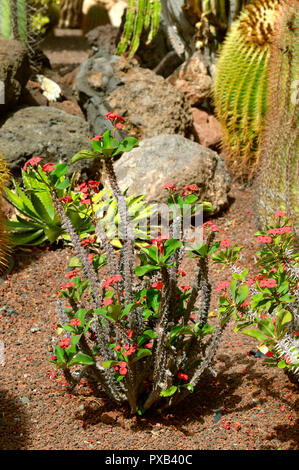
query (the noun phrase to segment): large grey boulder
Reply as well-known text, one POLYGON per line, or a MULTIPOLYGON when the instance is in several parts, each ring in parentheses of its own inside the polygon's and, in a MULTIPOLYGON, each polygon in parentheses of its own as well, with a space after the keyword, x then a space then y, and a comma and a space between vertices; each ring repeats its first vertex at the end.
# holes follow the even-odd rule
POLYGON ((123 154, 121 158, 115 162, 115 171, 122 191, 129 187, 128 194, 145 194, 147 202, 154 203, 166 203, 169 193, 163 189, 164 184, 171 182, 176 184, 178 191, 182 190, 185 185, 196 184, 200 190, 198 194, 201 201, 207 201, 212 203, 215 213, 227 206, 229 201, 228 197, 230 189, 230 179, 221 158, 217 153, 197 143, 191 141, 179 135, 165 134, 144 139, 139 146, 128 153, 123 154))
MULTIPOLYGON (((50 162, 54 163, 63 162, 70 164, 71 157, 80 150, 91 148, 90 141, 91 136, 88 124, 84 119, 69 114, 53 107, 40 106, 23 108, 11 114, 4 124, 0 129, 0 152, 4 157, 10 170, 16 175, 20 174, 20 170, 26 161, 34 156, 39 156, 44 159, 44 163, 50 162)), ((90 164, 91 160, 87 160, 71 166, 71 172, 81 170, 86 167, 87 163, 90 164)))
POLYGON ((18 104, 22 92, 30 76, 31 72, 27 49, 19 41, 13 40, 0 39, 0 118, 3 117, 5 112, 18 104))
POLYGON ((76 78, 76 90, 78 94, 78 100, 95 135, 100 135, 106 130, 108 125, 103 115, 109 111, 117 112, 125 118, 125 130, 120 132, 120 138, 127 134, 142 139, 155 135, 165 133, 178 134, 188 137, 192 136, 193 119, 191 108, 185 96, 165 79, 151 70, 139 67, 135 59, 128 60, 123 57, 112 55, 103 50, 91 57, 81 65, 76 78))

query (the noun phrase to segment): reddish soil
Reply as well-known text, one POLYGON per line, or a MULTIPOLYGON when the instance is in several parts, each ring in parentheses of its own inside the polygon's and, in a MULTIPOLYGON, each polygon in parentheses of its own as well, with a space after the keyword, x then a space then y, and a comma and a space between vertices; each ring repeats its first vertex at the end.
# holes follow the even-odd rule
MULTIPOLYGON (((0 313, 1 325, 0 338, 5 348, 5 362, 0 368, 0 449, 7 450, 174 450, 277 450, 298 450, 299 435, 298 418, 298 387, 292 383, 283 371, 265 366, 261 360, 248 353, 257 350, 257 343, 252 339, 241 334, 234 334, 234 324, 229 324, 226 330, 215 359, 214 367, 218 377, 205 376, 193 394, 177 408, 162 415, 152 411, 142 417, 129 417, 126 408, 121 409, 108 401, 101 392, 92 390, 84 381, 71 394, 67 392, 62 374, 55 372, 52 366, 46 359, 52 352, 52 337, 55 344, 57 337, 52 325, 57 322, 56 309, 56 287, 66 281, 65 277, 68 260, 74 254, 72 249, 67 247, 26 253, 14 253, 14 268, 0 278, 0 313)), ((245 247, 241 262, 242 266, 252 268, 257 247, 253 235, 256 230, 253 217, 247 213, 254 209, 254 194, 250 188, 244 189, 234 185, 231 194, 233 201, 229 209, 214 221, 224 230, 220 237, 228 236, 245 247)), ((64 50, 63 45, 69 44, 63 37, 57 39, 56 45, 50 42, 43 48, 57 71, 65 64, 79 65, 87 56, 86 48, 77 35, 75 46, 64 50)), ((227 272, 217 272, 216 266, 211 266, 210 279, 214 288, 210 317, 211 324, 215 323, 216 285, 227 277, 227 272)), ((192 278, 192 260, 185 260, 184 267, 192 278)))
MULTIPOLYGON (((289 450, 298 448, 298 387, 291 383, 283 371, 265 366, 262 361, 248 353, 258 348, 254 339, 233 332, 233 323, 226 330, 215 360, 216 377, 205 376, 194 393, 176 409, 162 415, 152 411, 142 417, 129 418, 127 408, 120 409, 107 400, 100 391, 96 392, 83 382, 72 394, 67 392, 62 374, 56 374, 51 364, 46 359, 52 352, 51 338, 57 336, 51 326, 57 322, 55 307, 57 286, 66 281, 65 275, 68 259, 74 254, 71 248, 40 250, 29 254, 14 253, 15 266, 12 272, 0 279, 0 312, 2 327, 0 339, 5 344, 5 363, 0 369, 0 448, 7 450, 73 450, 78 449, 91 450, 160 450, 272 450, 276 449, 289 450)), ((220 237, 228 235, 246 247, 241 262, 242 266, 252 266, 255 246, 253 235, 256 229, 252 215, 247 214, 253 207, 253 195, 250 189, 244 190, 234 186, 232 193, 234 201, 228 211, 214 221, 226 231, 220 237)), ((211 279, 214 287, 227 276, 226 272, 218 273, 215 266, 211 266, 211 279)), ((211 311, 215 310, 215 288, 211 311)), ((185 268, 190 272, 190 261, 186 261, 185 268)), ((217 321, 211 314, 210 323, 217 321)))

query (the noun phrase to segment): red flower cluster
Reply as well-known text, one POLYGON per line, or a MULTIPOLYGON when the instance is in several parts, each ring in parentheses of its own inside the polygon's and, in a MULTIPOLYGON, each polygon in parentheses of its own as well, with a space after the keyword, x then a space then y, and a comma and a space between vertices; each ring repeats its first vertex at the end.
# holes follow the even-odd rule
POLYGON ((286 213, 283 211, 278 211, 274 213, 274 216, 275 218, 282 217, 286 216, 286 213))
POLYGON ((175 184, 173 183, 168 183, 164 185, 163 188, 164 189, 168 190, 177 191, 177 188, 175 184))
POLYGON ((116 275, 103 281, 103 287, 107 289, 111 286, 110 285, 118 282, 122 280, 122 276, 120 275, 116 275))
POLYGON ((65 196, 59 199, 59 201, 63 203, 65 203, 72 202, 73 200, 71 196, 65 196))
POLYGON ((66 276, 67 278, 71 279, 76 276, 77 276, 78 272, 78 269, 77 268, 67 273, 66 276))
POLYGON ((189 379, 187 374, 179 372, 177 375, 178 378, 181 379, 185 380, 186 381, 189 379))
POLYGON ((107 306, 113 303, 113 299, 111 298, 108 298, 104 299, 102 304, 103 306, 107 306))
POLYGON ((27 167, 30 166, 32 167, 36 165, 41 161, 43 160, 43 159, 37 156, 32 158, 26 162, 23 168, 24 171, 27 171, 27 167))
POLYGON ((76 285, 75 282, 69 282, 65 284, 61 284, 60 289, 61 290, 65 290, 75 286, 76 285))
POLYGON ((204 223, 203 226, 204 229, 209 226, 211 231, 214 232, 219 230, 219 226, 215 225, 210 221, 208 221, 204 223))
MULTIPOLYGON (((108 113, 104 115, 106 119, 112 121, 114 123, 118 121, 119 122, 124 122, 124 118, 120 116, 117 113, 109 112, 108 113)), ((122 127, 117 127, 120 128, 122 127)))
POLYGON ((64 349, 65 349, 70 345, 71 341, 71 339, 69 338, 62 338, 60 342, 59 341, 59 346, 64 349))
POLYGON ((230 246, 231 240, 228 238, 223 239, 220 243, 220 246, 224 248, 228 248, 230 246))
POLYGON ((222 281, 221 283, 217 285, 216 290, 218 292, 222 291, 223 290, 224 290, 230 286, 230 282, 226 281, 222 281))
POLYGON ((120 373, 122 375, 126 375, 128 371, 127 368, 127 363, 125 361, 121 361, 117 364, 119 365, 113 365, 114 369, 120 373))
POLYGON ((88 237, 90 238, 86 238, 80 241, 80 244, 85 247, 91 245, 95 243, 95 242, 94 238, 88 237))
POLYGON ((272 242, 272 238, 269 236, 263 235, 261 235, 257 237, 258 244, 259 243, 270 243, 272 242))
POLYGON ((56 170, 56 168, 53 163, 48 163, 46 164, 42 167, 42 171, 49 173, 56 170))
POLYGON ((282 235, 284 233, 289 233, 291 230, 291 225, 285 225, 284 227, 269 229, 267 233, 267 235, 282 235))
POLYGON ((260 282, 260 287, 265 287, 272 288, 276 286, 276 281, 275 279, 267 278, 266 279, 262 279, 260 282))
POLYGON ((164 285, 162 281, 158 281, 160 282, 155 282, 152 284, 152 288, 160 290, 162 290, 163 286, 164 285))
POLYGON ((74 318, 70 320, 70 324, 73 326, 80 326, 81 324, 81 320, 77 318, 74 318))
POLYGON ((182 197, 186 192, 190 192, 190 193, 199 191, 199 188, 194 184, 190 184, 192 185, 188 185, 184 187, 183 186, 182 197))

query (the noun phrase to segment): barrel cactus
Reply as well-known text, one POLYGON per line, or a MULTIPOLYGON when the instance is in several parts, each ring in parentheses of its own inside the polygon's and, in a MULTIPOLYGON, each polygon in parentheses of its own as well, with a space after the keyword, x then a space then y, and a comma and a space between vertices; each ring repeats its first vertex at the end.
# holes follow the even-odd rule
POLYGON ((268 74, 270 51, 275 22, 286 0, 256 0, 245 7, 227 35, 219 54, 213 89, 213 93, 216 115, 223 128, 223 137, 222 146, 223 154, 233 174, 246 179, 252 176, 260 158, 260 142, 264 124, 265 116, 268 106, 268 74))
POLYGON ((276 23, 271 48, 269 67, 269 107, 265 121, 265 129, 261 143, 261 160, 256 185, 258 197, 257 202, 257 210, 260 223, 263 228, 273 221, 273 213, 278 210, 284 210, 294 221, 294 227, 297 238, 299 234, 299 189, 298 185, 299 173, 299 105, 298 93, 299 89, 299 0, 287 0, 276 23))
POLYGON ((3 193, 5 184, 7 183, 9 176, 9 172, 5 163, 4 159, 0 155, 0 275, 8 265, 9 256, 11 252, 11 244, 9 240, 8 230, 5 223, 5 219, 2 207, 1 206, 1 197, 3 193))

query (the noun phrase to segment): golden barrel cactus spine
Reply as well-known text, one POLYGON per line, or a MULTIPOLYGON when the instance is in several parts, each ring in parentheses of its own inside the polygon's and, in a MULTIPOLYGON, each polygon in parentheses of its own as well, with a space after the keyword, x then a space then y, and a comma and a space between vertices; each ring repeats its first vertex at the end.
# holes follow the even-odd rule
POLYGON ((262 228, 273 221, 273 212, 280 210, 285 211, 294 221, 294 228, 298 240, 299 238, 299 96, 299 0, 288 0, 283 8, 276 24, 271 49, 269 65, 269 107, 265 121, 265 129, 261 144, 261 163, 259 169, 259 173, 255 182, 258 196, 257 201, 257 214, 262 228))
POLYGON ((224 157, 233 173, 246 179, 251 176, 259 160, 259 146, 268 103, 267 96, 268 65, 270 54, 270 46, 272 39, 275 21, 285 0, 256 0, 243 9, 239 17, 233 24, 221 48, 218 58, 213 89, 213 93, 216 115, 223 128, 223 135, 222 148, 224 157))

